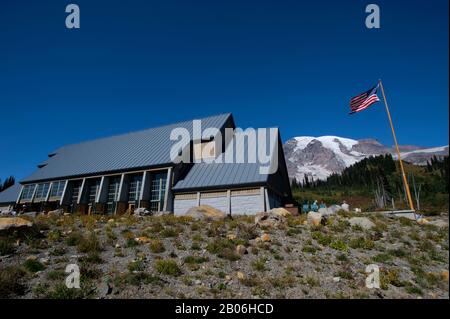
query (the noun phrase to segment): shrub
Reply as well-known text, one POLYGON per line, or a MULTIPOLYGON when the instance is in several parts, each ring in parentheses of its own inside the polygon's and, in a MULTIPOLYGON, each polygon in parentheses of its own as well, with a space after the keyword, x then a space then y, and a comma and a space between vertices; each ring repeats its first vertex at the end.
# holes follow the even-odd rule
POLYGON ((4 238, 0 239, 0 255, 6 255, 14 253, 15 249, 11 240, 7 238, 4 238))
POLYGON ((34 273, 45 269, 45 267, 42 263, 35 259, 27 259, 24 263, 24 268, 30 272, 34 273))
POLYGON ((129 238, 126 240, 125 247, 130 248, 138 246, 140 244, 133 238, 129 238))
POLYGON ((54 249, 50 251, 50 255, 55 256, 61 256, 65 254, 66 253, 66 249, 63 247, 55 247, 54 249))
POLYGON ((18 267, 9 266, 4 268, 0 268, 0 299, 5 299, 15 295, 22 295, 26 289, 22 283, 22 279, 25 274, 23 270, 18 267))
POLYGON ((128 269, 130 272, 143 271, 145 267, 144 262, 143 260, 139 259, 131 261, 128 265, 128 269))
POLYGON ((71 246, 77 246, 81 240, 82 239, 82 235, 78 232, 74 232, 70 233, 68 237, 67 237, 65 241, 66 245, 71 246))
POLYGON ((374 262, 387 263, 391 261, 392 259, 391 255, 385 253, 381 253, 379 254, 378 254, 372 258, 374 262))
POLYGON ((165 251, 164 243, 159 240, 152 240, 150 243, 150 250, 154 253, 161 253, 165 251))
POLYGON ((154 284, 161 285, 164 283, 162 279, 161 278, 142 271, 141 272, 131 273, 120 274, 115 277, 114 279, 114 283, 116 286, 121 287, 127 284, 138 286, 141 284, 154 284))
POLYGON ((82 259, 83 261, 84 262, 96 264, 99 264, 103 262, 103 261, 99 253, 95 251, 91 252, 86 256, 82 259))
POLYGON ((94 252, 98 252, 102 251, 102 248, 100 243, 95 233, 93 232, 92 231, 88 237, 82 237, 77 246, 79 252, 83 253, 94 252))
POLYGON ((332 241, 332 237, 328 235, 324 235, 323 233, 319 231, 316 231, 312 233, 312 238, 314 239, 320 244, 324 246, 325 246, 329 245, 332 241))
POLYGON ((262 271, 266 270, 265 265, 266 261, 267 260, 263 258, 259 258, 259 259, 252 262, 252 268, 257 271, 262 271))
POLYGON ((65 278, 66 277, 66 273, 62 270, 51 270, 53 271, 49 271, 46 276, 48 280, 61 280, 65 278))
POLYGON ((235 253, 235 245, 232 240, 224 239, 217 239, 212 242, 208 244, 206 248, 210 253, 215 254, 219 257, 225 259, 232 261, 235 261, 240 259, 239 255, 235 253))
POLYGON ((155 267, 156 271, 164 275, 177 276, 181 275, 181 270, 178 265, 174 260, 170 259, 166 260, 157 260, 155 263, 155 267))
POLYGON ((165 238, 172 237, 176 237, 178 236, 178 232, 172 227, 165 227, 160 233, 161 236, 165 238))
POLYGON ((198 264, 203 263, 209 261, 209 258, 205 257, 189 256, 188 256, 184 258, 184 262, 187 264, 198 264))
POLYGON ((341 251, 347 251, 348 249, 347 245, 341 240, 336 240, 330 244, 330 247, 336 250, 341 251))
POLYGON ((364 237, 357 237, 359 238, 354 238, 350 240, 349 246, 354 249, 369 249, 367 250, 373 249, 375 244, 374 243, 371 239, 368 239, 364 237))

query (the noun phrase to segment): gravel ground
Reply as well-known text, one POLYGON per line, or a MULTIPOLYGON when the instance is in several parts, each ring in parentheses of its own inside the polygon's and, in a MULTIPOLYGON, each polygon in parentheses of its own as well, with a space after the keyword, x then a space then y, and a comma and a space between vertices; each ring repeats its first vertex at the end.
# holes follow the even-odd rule
POLYGON ((448 213, 433 218, 445 221, 446 226, 422 225, 404 218, 389 218, 380 214, 359 214, 340 212, 327 220, 326 225, 312 226, 306 224, 306 216, 288 217, 282 225, 264 228, 256 227, 252 217, 238 217, 221 221, 208 222, 170 216, 154 217, 117 217, 112 219, 106 216, 39 216, 34 219, 36 233, 2 235, 0 242, 0 298, 449 298, 448 274, 449 264, 448 237, 448 213), (66 288, 66 266, 75 263, 81 270, 81 289, 66 288), (366 266, 376 264, 380 270, 380 288, 366 289, 366 266), (349 224, 348 219, 355 216, 368 217, 376 226, 367 230, 349 224))

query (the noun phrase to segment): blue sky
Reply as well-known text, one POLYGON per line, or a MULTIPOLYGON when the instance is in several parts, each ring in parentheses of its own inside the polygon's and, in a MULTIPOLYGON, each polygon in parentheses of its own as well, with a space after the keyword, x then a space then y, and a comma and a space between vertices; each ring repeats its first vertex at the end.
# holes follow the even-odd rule
POLYGON ((348 102, 351 97, 371 87, 379 77, 383 79, 400 143, 427 146, 448 145, 448 1, 356 1, 172 1, 110 1, 75 0, 68 2, 56 1, 1 1, 0 6, 0 114, 2 129, 0 137, 0 179, 14 174, 19 179, 31 173, 50 151, 62 145, 218 113, 232 112, 239 127, 279 126, 283 139, 303 135, 335 135, 352 138, 375 138, 385 144, 392 145, 392 139, 385 111, 381 103, 357 115, 348 116, 348 102), (65 6, 71 2, 79 5, 81 12, 81 30, 65 29, 65 6), (381 8, 381 30, 365 28, 365 5, 376 2, 381 8))

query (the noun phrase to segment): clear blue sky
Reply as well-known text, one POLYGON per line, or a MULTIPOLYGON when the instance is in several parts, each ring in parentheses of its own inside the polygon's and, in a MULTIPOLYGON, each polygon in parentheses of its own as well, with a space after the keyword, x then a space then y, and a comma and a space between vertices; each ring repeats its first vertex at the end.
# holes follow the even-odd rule
POLYGON ((391 146, 392 141, 386 115, 381 103, 355 116, 348 116, 348 100, 354 95, 371 87, 380 76, 384 81, 400 143, 433 146, 448 144, 448 0, 377 1, 229 1, 143 1, 42 0, 38 1, 0 1, 0 115, 2 130, 0 137, 0 179, 13 174, 19 179, 31 173, 50 151, 62 145, 141 129, 181 120, 232 111, 239 127, 279 126, 284 140, 299 135, 337 135, 356 139, 371 137, 391 146), (376 2, 381 8, 381 30, 365 29, 365 5, 376 2), (65 29, 65 6, 71 2, 79 5, 81 10, 81 30, 65 29))

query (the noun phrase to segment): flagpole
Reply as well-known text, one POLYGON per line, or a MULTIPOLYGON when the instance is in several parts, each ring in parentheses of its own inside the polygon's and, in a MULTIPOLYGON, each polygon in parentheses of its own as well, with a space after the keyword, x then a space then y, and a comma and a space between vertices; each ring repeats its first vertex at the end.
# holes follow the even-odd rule
POLYGON ((383 85, 381 80, 380 78, 379 83, 381 89, 386 110, 390 124, 392 132, 398 158, 400 165, 402 176, 406 191, 409 204, 410 208, 414 213, 414 216, 416 220, 416 216, 414 207, 409 187, 404 169, 403 163, 401 159, 401 156, 393 124, 388 105, 385 94, 383 85))

